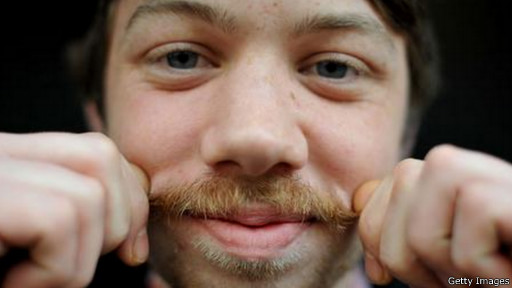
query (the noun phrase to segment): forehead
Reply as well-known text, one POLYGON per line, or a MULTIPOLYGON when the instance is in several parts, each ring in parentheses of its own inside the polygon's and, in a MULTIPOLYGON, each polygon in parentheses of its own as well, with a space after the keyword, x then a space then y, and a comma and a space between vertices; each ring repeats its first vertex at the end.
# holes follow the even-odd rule
POLYGON ((369 31, 382 32, 386 26, 379 16, 367 1, 363 0, 268 0, 249 1, 229 0, 124 0, 117 1, 116 18, 116 24, 126 31, 140 22, 155 20, 173 14, 180 16, 191 16, 217 22, 211 24, 221 24, 221 28, 238 30, 292 30, 296 32, 301 29, 301 25, 310 24, 307 20, 317 20, 321 18, 316 16, 333 16, 324 18, 323 25, 327 22, 334 22, 335 18, 342 19, 336 16, 344 16, 345 22, 349 21, 369 31))
POLYGON ((230 11, 239 13, 244 11, 248 14, 252 14, 256 12, 263 12, 263 14, 253 16, 266 16, 270 14, 278 12, 287 14, 291 16, 298 12, 304 12, 304 10, 327 11, 343 11, 365 11, 372 10, 367 0, 256 0, 241 1, 239 0, 124 0, 117 2, 119 6, 125 7, 127 12, 134 12, 138 7, 145 6, 151 6, 172 3, 198 3, 207 5, 211 7, 222 7, 230 11))

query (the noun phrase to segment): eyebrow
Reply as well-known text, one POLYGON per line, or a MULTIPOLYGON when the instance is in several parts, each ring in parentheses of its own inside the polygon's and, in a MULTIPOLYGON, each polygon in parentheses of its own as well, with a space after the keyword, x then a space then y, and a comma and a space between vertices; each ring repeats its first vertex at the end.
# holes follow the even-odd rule
POLYGON ((353 30, 364 34, 373 35, 384 40, 393 50, 395 47, 393 41, 383 24, 382 24, 369 15, 364 14, 347 13, 343 14, 330 14, 309 16, 295 25, 294 30, 294 35, 297 37, 303 35, 325 30, 327 31, 332 30, 353 30))
POLYGON ((126 31, 130 30, 136 23, 143 19, 160 14, 165 15, 171 14, 180 15, 185 15, 202 20, 216 27, 229 34, 235 32, 236 28, 235 22, 236 18, 230 15, 227 10, 193 1, 177 0, 151 0, 138 7, 130 19, 127 26, 126 31))
MULTIPOLYGON (((144 4, 139 6, 131 17, 126 28, 127 32, 141 20, 157 15, 166 15, 173 14, 178 16, 184 15, 198 19, 208 23, 218 28, 227 34, 231 34, 237 32, 237 20, 234 15, 230 15, 229 11, 220 7, 201 3, 191 0, 148 0, 144 4)), ((293 26, 293 35, 296 37, 321 31, 338 30, 351 30, 381 38, 392 51, 396 48, 392 39, 384 25, 369 15, 356 13, 344 13, 342 14, 321 14, 308 16, 293 26)))

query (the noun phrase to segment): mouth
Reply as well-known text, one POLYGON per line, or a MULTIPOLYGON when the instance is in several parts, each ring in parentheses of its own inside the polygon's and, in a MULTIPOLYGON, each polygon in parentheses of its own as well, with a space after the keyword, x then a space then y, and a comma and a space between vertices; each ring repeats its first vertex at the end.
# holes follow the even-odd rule
POLYGON ((316 220, 312 217, 305 217, 302 215, 289 215, 281 213, 270 207, 261 205, 246 208, 228 216, 198 216, 190 215, 186 216, 191 220, 193 225, 198 226, 201 232, 211 237, 224 251, 232 256, 249 261, 265 260, 277 258, 283 255, 289 247, 300 239, 302 234, 311 227, 316 220))

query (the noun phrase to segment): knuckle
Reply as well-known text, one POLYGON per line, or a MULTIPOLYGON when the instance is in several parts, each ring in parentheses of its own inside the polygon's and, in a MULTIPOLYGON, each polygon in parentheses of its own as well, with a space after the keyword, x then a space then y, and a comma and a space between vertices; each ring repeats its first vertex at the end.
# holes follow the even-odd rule
POLYGON ((407 192, 414 186, 416 179, 419 174, 421 170, 422 161, 414 159, 406 159, 397 164, 393 172, 393 188, 391 192, 391 200, 393 204, 399 198, 402 193, 407 192))
POLYGON ((485 186, 475 183, 468 182, 461 185, 459 189, 459 196, 456 203, 456 208, 461 217, 465 222, 472 223, 476 226, 477 224, 482 225, 482 223, 488 223, 489 227, 492 223, 496 223, 500 217, 500 215, 504 215, 507 212, 495 206, 494 200, 485 189, 485 186))
POLYGON ((467 251, 463 251, 462 249, 453 249, 451 253, 452 262, 454 266, 456 269, 465 273, 470 273, 479 270, 476 263, 477 263, 477 257, 473 254, 467 251))
POLYGON ((105 135, 100 133, 95 133, 91 135, 90 135, 95 149, 99 152, 104 155, 113 155, 117 154, 117 148, 113 141, 105 135))
POLYGON ((447 144, 443 144, 435 147, 429 151, 425 158, 426 167, 433 171, 439 171, 441 167, 442 169, 451 168, 455 168, 459 166, 460 160, 459 162, 460 157, 458 156, 460 152, 459 149, 452 145, 447 144))
POLYGON ((422 169, 423 163, 422 161, 415 159, 406 159, 398 163, 393 172, 394 178, 398 181, 406 181, 408 182, 416 177, 422 169))
POLYGON ((459 196, 457 200, 457 209, 458 209, 467 215, 471 215, 477 211, 479 211, 479 215, 482 216, 481 213, 485 213, 485 205, 483 205, 486 201, 485 193, 480 193, 485 191, 480 191, 479 187, 470 182, 461 184, 459 188, 459 196))
POLYGON ((77 209, 71 202, 66 199, 60 198, 53 199, 51 204, 47 206, 47 212, 45 217, 41 217, 42 221, 42 225, 45 230, 49 233, 66 233, 70 230, 76 230, 77 209))
POLYGON ((117 147, 113 141, 109 138, 103 134, 99 133, 89 133, 88 136, 90 140, 90 154, 91 158, 95 160, 95 162, 104 164, 109 163, 113 161, 119 161, 119 153, 117 147))
POLYGON ((408 175, 413 171, 417 170, 420 165, 421 165, 422 161, 415 159, 410 158, 400 161, 395 167, 393 172, 395 176, 408 175))
POLYGON ((105 191, 103 186, 100 181, 93 178, 85 178, 82 185, 83 185, 83 189, 85 190, 85 195, 84 200, 90 205, 98 207, 103 207, 105 204, 105 191))

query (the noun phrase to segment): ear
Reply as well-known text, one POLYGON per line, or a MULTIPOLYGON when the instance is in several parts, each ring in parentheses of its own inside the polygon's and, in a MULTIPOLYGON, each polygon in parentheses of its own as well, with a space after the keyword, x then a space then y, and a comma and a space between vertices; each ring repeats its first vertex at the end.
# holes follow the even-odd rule
POLYGON ((93 100, 87 100, 84 104, 84 111, 88 125, 90 130, 94 132, 103 132, 105 129, 104 121, 99 112, 98 107, 95 101, 93 100))

